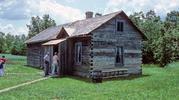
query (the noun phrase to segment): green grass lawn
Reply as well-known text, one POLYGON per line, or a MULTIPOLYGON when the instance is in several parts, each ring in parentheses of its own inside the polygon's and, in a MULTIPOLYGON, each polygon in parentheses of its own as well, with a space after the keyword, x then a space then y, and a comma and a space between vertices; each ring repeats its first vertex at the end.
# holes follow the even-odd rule
MULTIPOLYGON (((46 80, 33 84, 15 89, 15 90, 10 91, 0 94, 0 100, 55 100, 179 100, 179 62, 176 62, 168 65, 164 68, 160 68, 156 65, 143 65, 143 76, 137 78, 133 78, 117 80, 113 80, 103 81, 103 83, 97 84, 90 83, 75 77, 55 78, 50 78, 46 80)), ((23 66, 19 65, 13 65, 20 69, 23 67, 23 71, 35 72, 39 72, 39 70, 28 68, 24 68, 23 66)), ((34 78, 30 76, 26 76, 26 78, 31 77, 30 79, 34 78)), ((3 80, 4 79, 0 79, 0 85, 3 80)), ((17 77, 17 79, 22 77, 19 76, 15 76, 17 77)), ((9 70, 10 72, 10 67, 9 70)))
POLYGON ((0 58, 3 55, 5 55, 7 60, 8 60, 6 65, 5 66, 5 75, 4 77, 0 77, 0 89, 2 89, 12 86, 22 83, 36 79, 43 77, 40 74, 41 71, 36 69, 24 66, 25 65, 26 57, 22 56, 14 56, 7 54, 0 54, 0 58))

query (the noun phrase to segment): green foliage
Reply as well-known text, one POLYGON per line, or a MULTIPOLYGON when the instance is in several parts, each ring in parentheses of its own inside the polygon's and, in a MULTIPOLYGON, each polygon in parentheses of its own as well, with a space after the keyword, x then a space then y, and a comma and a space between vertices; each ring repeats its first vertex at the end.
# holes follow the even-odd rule
POLYGON ((26 44, 24 43, 27 39, 28 38, 29 38, 37 34, 47 28, 51 26, 55 26, 56 25, 55 21, 51 19, 49 15, 44 15, 41 19, 38 15, 37 17, 32 17, 31 22, 31 24, 27 26, 29 30, 29 32, 28 37, 23 34, 24 35, 13 35, 9 33, 5 34, 5 33, 0 32, 0 53, 10 53, 16 55, 25 55, 26 53, 26 44))
POLYGON ((26 53, 26 44, 24 43, 26 39, 26 36, 24 35, 17 36, 16 34, 15 39, 12 44, 13 45, 11 49, 11 54, 18 55, 25 55, 26 53))
POLYGON ((29 25, 27 25, 28 30, 29 28, 28 38, 30 38, 44 30, 48 28, 48 27, 55 26, 56 26, 55 20, 54 20, 51 18, 50 17, 48 14, 46 14, 42 16, 44 17, 40 18, 39 16, 33 17, 31 19, 31 24, 29 25))
POLYGON ((162 37, 161 37, 154 43, 156 43, 156 47, 155 45, 156 49, 154 51, 154 56, 156 60, 157 60, 160 65, 160 66, 164 66, 168 63, 172 62, 178 59, 179 57, 179 32, 178 32, 174 29, 169 29, 171 30, 166 30, 162 37))
POLYGON ((178 21, 179 19, 179 12, 177 11, 172 11, 169 13, 168 13, 165 21, 162 21, 159 16, 156 15, 154 11, 151 10, 145 14, 142 12, 135 13, 132 15, 130 15, 131 20, 135 23, 140 30, 145 34, 148 40, 143 43, 144 44, 143 53, 143 62, 146 63, 157 63, 161 66, 165 66, 166 64, 176 60, 179 59, 179 35, 178 21))
POLYGON ((4 48, 5 35, 5 33, 1 32, 0 33, 0 53, 3 53, 5 51, 4 48))
POLYGON ((26 53, 26 44, 24 43, 27 38, 24 34, 22 35, 12 35, 9 33, 7 34, 0 32, 0 53, 9 53, 17 55, 25 55, 26 53))
POLYGON ((168 13, 166 18, 165 25, 165 26, 167 29, 172 28, 177 28, 179 32, 179 11, 172 11, 168 13))

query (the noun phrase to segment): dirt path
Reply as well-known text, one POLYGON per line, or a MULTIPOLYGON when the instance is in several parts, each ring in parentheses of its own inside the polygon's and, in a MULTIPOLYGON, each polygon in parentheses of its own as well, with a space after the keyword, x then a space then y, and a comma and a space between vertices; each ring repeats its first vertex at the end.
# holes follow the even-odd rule
POLYGON ((42 78, 35 80, 24 83, 10 87, 0 90, 0 93, 6 92, 12 90, 23 86, 32 84, 40 81, 48 79, 50 77, 44 77, 46 78, 42 78))

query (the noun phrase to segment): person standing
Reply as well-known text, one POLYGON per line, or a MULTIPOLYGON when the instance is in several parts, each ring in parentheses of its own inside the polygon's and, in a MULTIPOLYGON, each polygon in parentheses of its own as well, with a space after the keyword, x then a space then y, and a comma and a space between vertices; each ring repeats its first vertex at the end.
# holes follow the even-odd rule
POLYGON ((0 59, 0 77, 2 77, 4 73, 3 72, 3 60, 0 59))
POLYGON ((45 77, 49 75, 49 65, 50 61, 49 52, 47 52, 47 53, 44 57, 45 66, 44 68, 44 72, 45 76, 44 74, 45 77))
POLYGON ((3 76, 4 76, 4 66, 6 65, 4 65, 6 61, 5 56, 2 56, 1 60, 0 58, 0 77, 3 76))
POLYGON ((58 63, 59 59, 57 55, 57 52, 55 52, 52 60, 52 75, 56 75, 55 72, 56 69, 57 71, 58 63))

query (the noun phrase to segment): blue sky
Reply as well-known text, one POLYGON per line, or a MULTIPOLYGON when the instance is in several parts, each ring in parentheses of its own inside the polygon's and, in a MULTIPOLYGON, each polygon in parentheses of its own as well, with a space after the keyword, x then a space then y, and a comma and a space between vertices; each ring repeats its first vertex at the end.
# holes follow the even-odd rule
POLYGON ((126 12, 129 15, 135 12, 142 11, 146 12, 150 10, 150 9, 154 10, 157 14, 163 17, 167 14, 166 13, 171 11, 172 10, 179 10, 179 0, 0 0, 0 31, 7 33, 16 34, 28 34, 28 30, 25 25, 30 23, 30 18, 33 16, 41 16, 44 14, 50 14, 50 16, 54 19, 55 19, 57 24, 60 24, 80 19, 84 19, 85 17, 84 13, 87 11, 92 11, 96 13, 97 12, 104 14, 110 13, 116 11, 122 10, 126 12))

